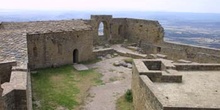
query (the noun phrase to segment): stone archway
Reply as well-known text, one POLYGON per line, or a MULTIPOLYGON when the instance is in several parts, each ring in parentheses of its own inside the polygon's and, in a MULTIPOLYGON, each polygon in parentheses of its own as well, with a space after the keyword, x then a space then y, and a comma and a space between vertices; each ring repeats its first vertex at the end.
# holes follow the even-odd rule
POLYGON ((92 21, 91 25, 92 25, 94 30, 93 43, 95 45, 103 45, 109 42, 110 38, 111 38, 110 35, 111 30, 110 25, 112 19, 112 15, 91 15, 91 21, 92 21), (100 23, 103 24, 103 35, 99 35, 99 31, 100 23))
POLYGON ((98 29, 97 27, 98 35, 99 37, 103 37, 101 36, 108 38, 109 36, 110 31, 109 33, 110 29, 109 31, 109 26, 107 22, 105 21, 101 21, 99 22, 98 23, 98 27, 97 25, 98 29))
POLYGON ((73 52, 73 63, 78 63, 79 58, 78 60, 79 57, 78 54, 78 49, 74 49, 73 52))
POLYGON ((103 45, 101 44, 105 44, 109 42, 108 41, 110 38, 110 31, 108 22, 107 22, 103 20, 104 21, 96 22, 98 23, 97 26, 97 31, 96 29, 98 37, 97 39, 99 43, 99 44, 103 45))

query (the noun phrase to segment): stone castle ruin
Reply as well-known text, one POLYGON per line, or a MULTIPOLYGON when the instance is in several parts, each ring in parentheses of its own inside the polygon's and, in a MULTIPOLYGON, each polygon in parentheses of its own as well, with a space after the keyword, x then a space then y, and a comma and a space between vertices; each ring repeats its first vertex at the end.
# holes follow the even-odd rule
MULTIPOLYGON (((186 91, 182 93, 186 95, 187 89, 183 86, 175 86, 188 80, 183 79, 189 77, 182 73, 186 71, 212 71, 214 75, 220 72, 220 65, 211 63, 220 63, 220 50, 208 48, 172 43, 164 41, 164 30, 158 21, 147 20, 127 18, 114 18, 110 15, 91 15, 91 19, 87 20, 71 20, 49 21, 21 22, 0 22, 0 76, 1 84, 3 89, 1 93, 0 106, 2 109, 13 110, 21 110, 32 109, 31 94, 30 70, 51 67, 57 67, 63 65, 77 63, 94 59, 99 53, 92 48, 99 45, 114 44, 133 44, 142 50, 140 51, 146 55, 143 60, 134 60, 133 65, 132 90, 134 93, 134 105, 136 110, 144 110, 150 108, 149 110, 180 110, 192 110, 196 109, 201 110, 216 109, 214 110, 220 109, 219 103, 215 104, 206 103, 201 97, 202 105, 194 103, 199 100, 197 98, 191 100, 192 105, 185 103, 179 103, 180 100, 176 101, 174 96, 162 96, 162 91, 165 94, 169 93, 168 89, 160 86, 164 84, 178 92, 178 88, 182 88, 186 91), (101 22, 103 25, 103 35, 99 35, 98 30, 101 22), (167 101, 167 97, 172 99, 172 101, 167 101), (19 77, 20 80, 14 80, 19 77), (182 63, 175 63, 178 61, 182 63), (154 88, 160 88, 158 90, 154 88)), ((207 100, 220 102, 219 98, 214 100, 214 92, 207 100)), ((217 87, 220 88, 218 84, 211 89, 211 90, 217 87)), ((180 99, 187 102, 189 99, 185 98, 186 99, 180 99)), ((215 94, 220 95, 218 91, 215 94)), ((207 92, 203 92, 200 94, 204 94, 207 92)))

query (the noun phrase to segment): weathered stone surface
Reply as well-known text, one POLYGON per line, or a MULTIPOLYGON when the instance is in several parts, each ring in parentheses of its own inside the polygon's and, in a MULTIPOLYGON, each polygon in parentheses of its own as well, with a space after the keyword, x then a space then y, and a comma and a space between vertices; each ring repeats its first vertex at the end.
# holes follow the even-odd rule
MULTIPOLYGON (((152 59, 144 60, 146 59, 139 60, 135 59, 133 64, 132 75, 132 83, 133 101, 135 109, 136 110, 177 110, 181 109, 188 110, 212 110, 210 109, 216 110, 220 109, 219 102, 218 93, 213 94, 209 91, 216 91, 219 85, 219 81, 218 79, 219 75, 218 64, 199 64, 173 63, 177 70, 172 69, 166 67, 160 68, 162 69, 158 71, 147 69, 146 70, 147 66, 143 62, 159 61, 158 60, 152 59), (211 83, 212 87, 205 87, 210 85, 211 83), (185 68, 180 70, 179 65, 181 68, 185 68), (209 88, 208 90, 204 88, 209 88), (157 73, 161 72, 162 74, 157 73), (183 79, 183 83, 181 83, 182 81, 183 79)), ((166 60, 161 60, 161 63, 168 63, 162 65, 166 66, 171 66, 166 60)))
POLYGON ((82 64, 74 64, 73 66, 76 70, 81 71, 90 69, 88 67, 82 64))
POLYGON ((120 66, 120 62, 118 61, 116 61, 112 64, 115 66, 120 66))
POLYGON ((105 57, 108 59, 112 58, 111 54, 107 54, 105 57))

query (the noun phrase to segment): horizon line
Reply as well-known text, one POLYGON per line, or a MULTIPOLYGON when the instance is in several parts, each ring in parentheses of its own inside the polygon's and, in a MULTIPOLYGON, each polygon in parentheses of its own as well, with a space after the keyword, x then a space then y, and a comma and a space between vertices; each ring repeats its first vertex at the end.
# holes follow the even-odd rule
POLYGON ((167 11, 151 10, 106 10, 102 11, 98 10, 79 10, 63 9, 55 9, 57 10, 51 9, 43 9, 45 10, 37 9, 1 9, 0 7, 0 12, 9 11, 9 12, 24 11, 28 12, 33 11, 37 11, 41 12, 39 11, 44 12, 51 11, 64 12, 68 11, 83 12, 150 12, 161 13, 159 12, 164 13, 188 13, 203 14, 220 14, 220 13, 214 12, 189 12, 185 11, 187 12, 181 11, 167 11))

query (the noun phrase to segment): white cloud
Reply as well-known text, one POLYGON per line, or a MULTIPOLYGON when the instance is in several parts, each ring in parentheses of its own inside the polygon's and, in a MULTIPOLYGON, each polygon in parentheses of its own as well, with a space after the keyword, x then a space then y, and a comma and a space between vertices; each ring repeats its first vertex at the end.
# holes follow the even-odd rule
POLYGON ((143 11, 173 11, 200 12, 219 12, 220 14, 220 7, 216 5, 220 4, 220 0, 0 0, 0 9, 19 9, 40 10, 81 10, 112 11, 117 11, 133 10, 138 11, 136 10, 143 11))

